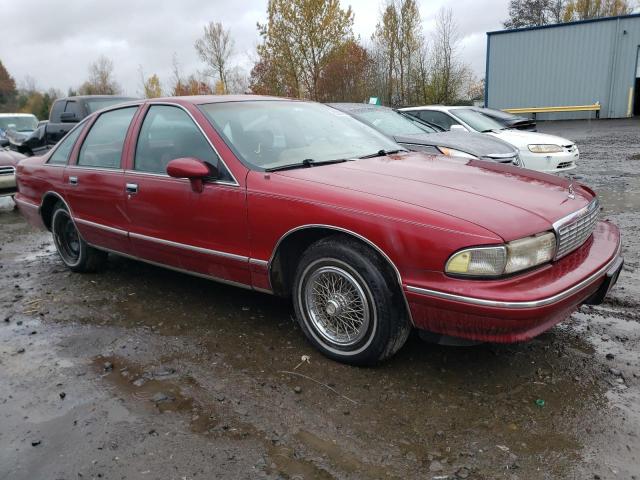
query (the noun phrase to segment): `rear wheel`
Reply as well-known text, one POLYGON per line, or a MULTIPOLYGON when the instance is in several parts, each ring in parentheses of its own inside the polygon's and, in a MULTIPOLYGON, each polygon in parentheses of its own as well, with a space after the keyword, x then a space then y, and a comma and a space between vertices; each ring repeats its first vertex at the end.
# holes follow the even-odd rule
POLYGON ((393 280, 386 275, 381 259, 369 248, 344 236, 334 236, 315 243, 305 252, 298 266, 294 282, 294 306, 299 324, 310 342, 326 356, 342 362, 359 365, 374 364, 394 354, 405 342, 411 329, 404 307, 397 297, 393 280))
POLYGON ((60 203, 54 207, 51 224, 51 230, 53 235, 54 243, 60 257, 67 267, 76 272, 94 272, 100 269, 105 263, 107 259, 107 253, 96 249, 88 245, 81 237, 67 209, 60 203))

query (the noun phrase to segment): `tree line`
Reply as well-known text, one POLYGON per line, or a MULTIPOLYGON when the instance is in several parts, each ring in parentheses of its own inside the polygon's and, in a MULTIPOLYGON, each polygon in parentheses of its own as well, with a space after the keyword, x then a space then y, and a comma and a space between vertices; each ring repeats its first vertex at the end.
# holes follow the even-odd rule
MULTIPOLYGON (((256 25, 260 38, 251 69, 246 73, 238 63, 233 35, 221 22, 209 22, 193 46, 205 69, 185 74, 176 55, 172 59, 172 76, 162 81, 156 73, 148 75, 139 67, 140 80, 138 94, 145 97, 240 93, 248 93, 303 98, 326 102, 362 102, 377 96, 383 104, 394 106, 421 104, 445 104, 468 103, 483 96, 483 80, 475 78, 470 69, 460 58, 460 37, 452 10, 443 8, 438 12, 433 30, 426 33, 416 0, 382 0, 374 33, 367 39, 358 38, 353 32, 354 14, 350 7, 342 8, 339 0, 268 0, 266 21, 256 25)), ((503 21, 506 29, 630 13, 633 8, 627 0, 509 0, 509 19, 503 21)), ((52 102, 63 93, 52 88, 44 92, 37 89, 32 79, 27 78, 19 88, 0 61, 0 111, 27 111, 46 119, 52 102)), ((102 55, 89 66, 87 79, 80 85, 67 91, 67 95, 122 94, 122 88, 115 79, 113 61, 102 55)))

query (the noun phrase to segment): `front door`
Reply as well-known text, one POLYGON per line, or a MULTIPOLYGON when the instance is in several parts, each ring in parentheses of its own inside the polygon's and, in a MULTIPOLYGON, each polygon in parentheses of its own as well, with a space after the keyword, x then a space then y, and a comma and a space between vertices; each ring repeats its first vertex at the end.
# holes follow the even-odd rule
POLYGON ((126 213, 125 178, 121 164, 123 149, 130 125, 138 107, 127 107, 105 112, 97 118, 82 141, 76 160, 65 168, 64 179, 66 185, 65 194, 75 222, 80 233, 86 242, 93 245, 124 253, 131 253, 127 235, 129 223, 126 213))
POLYGON ((178 105, 150 104, 146 112, 140 130, 131 167, 125 173, 127 193, 127 210, 130 221, 130 239, 136 255, 142 259, 214 278, 244 285, 250 285, 248 262, 249 249, 245 191, 233 177, 201 130, 187 111, 178 105), (206 180, 202 192, 193 191, 189 180, 169 177, 166 173, 167 164, 174 158, 195 157, 212 166, 212 177, 206 180))

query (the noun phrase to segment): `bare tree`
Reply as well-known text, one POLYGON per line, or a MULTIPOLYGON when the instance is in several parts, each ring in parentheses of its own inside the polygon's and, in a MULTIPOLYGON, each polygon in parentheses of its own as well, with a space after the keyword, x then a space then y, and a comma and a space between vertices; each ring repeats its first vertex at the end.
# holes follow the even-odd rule
POLYGON ((230 35, 230 31, 225 29, 222 23, 216 22, 211 22, 204 27, 204 35, 195 42, 195 48, 201 60, 208 66, 210 75, 217 78, 222 85, 223 93, 228 93, 229 89, 229 84, 228 80, 229 72, 229 59, 233 52, 234 42, 230 35))
POLYGON ((439 12, 436 19, 436 28, 433 34, 433 43, 431 69, 432 73, 432 93, 434 102, 446 104, 455 101, 459 96, 469 73, 467 67, 458 60, 459 36, 454 18, 451 9, 442 9, 439 12))
POLYGON ((112 61, 105 56, 100 56, 95 62, 90 65, 89 70, 89 79, 83 83, 78 90, 78 93, 82 95, 92 95, 101 94, 114 95, 121 92, 120 86, 113 77, 114 66, 112 61))

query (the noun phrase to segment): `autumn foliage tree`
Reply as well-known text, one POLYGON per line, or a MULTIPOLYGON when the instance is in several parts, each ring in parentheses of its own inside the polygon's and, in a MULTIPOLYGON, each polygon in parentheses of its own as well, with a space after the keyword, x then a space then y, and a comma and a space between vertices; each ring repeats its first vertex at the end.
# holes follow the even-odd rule
POLYGON ((372 63, 368 52, 354 40, 349 40, 330 54, 327 64, 321 73, 317 88, 319 100, 326 102, 336 101, 361 102, 366 99, 368 92, 369 80, 372 63))
POLYGON ((14 107, 17 92, 15 81, 0 60, 0 111, 8 111, 14 107))
POLYGON ((286 91, 292 96, 319 99, 320 95, 319 86, 324 71, 331 60, 333 52, 341 47, 352 38, 353 14, 350 7, 342 10, 339 0, 269 0, 267 8, 267 23, 257 25, 263 42, 258 46, 259 59, 252 73, 251 86, 253 91, 273 92, 286 91))

